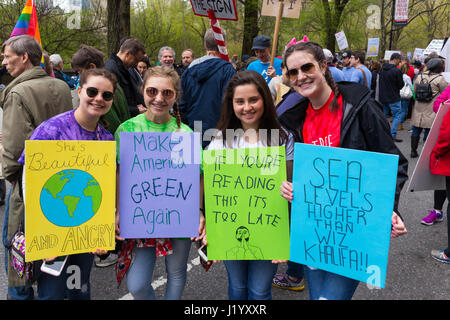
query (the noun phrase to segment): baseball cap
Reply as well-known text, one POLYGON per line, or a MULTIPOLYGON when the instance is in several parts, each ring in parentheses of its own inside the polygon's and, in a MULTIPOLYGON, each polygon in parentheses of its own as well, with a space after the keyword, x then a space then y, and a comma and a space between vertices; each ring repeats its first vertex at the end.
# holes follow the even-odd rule
POLYGON ((332 63, 334 59, 334 57, 331 51, 325 48, 323 50, 327 63, 332 63))
POLYGON ((401 59, 401 55, 398 53, 393 53, 390 58, 390 60, 399 59, 401 59))
POLYGON ((342 55, 342 58, 350 58, 352 54, 352 51, 348 50, 346 51, 344 51, 342 55))
POLYGON ((252 50, 259 49, 263 49, 267 48, 271 46, 271 41, 270 37, 266 36, 258 36, 253 39, 253 41, 252 50))

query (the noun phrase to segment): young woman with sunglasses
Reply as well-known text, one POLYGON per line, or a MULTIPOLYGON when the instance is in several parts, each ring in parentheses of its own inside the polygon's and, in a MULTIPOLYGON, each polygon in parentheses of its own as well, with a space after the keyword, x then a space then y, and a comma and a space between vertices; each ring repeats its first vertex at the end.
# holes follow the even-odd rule
MULTIPOLYGON (((270 90, 264 78, 257 71, 240 71, 231 79, 225 91, 220 119, 217 127, 218 131, 207 148, 209 150, 224 149, 268 147, 282 145, 286 147, 287 175, 290 180, 292 170, 293 150, 294 142, 293 137, 280 127, 270 90)), ((277 269, 277 261, 263 260, 257 260, 254 249, 252 253, 256 260, 230 260, 224 261, 228 276, 228 294, 230 300, 268 300, 272 298, 272 281, 277 269)), ((240 240, 243 245, 241 249, 248 254, 251 250, 245 247, 245 241, 240 240)))
MULTIPOLYGON (((173 238, 169 239, 120 239, 119 220, 119 209, 116 213, 116 230, 117 238, 124 241, 116 268, 117 278, 119 285, 125 274, 127 278, 127 288, 136 300, 155 300, 156 296, 151 284, 154 269, 157 257, 165 256, 165 260, 167 275, 167 281, 165 299, 170 300, 180 299, 185 286, 187 274, 187 264, 192 239, 173 238)), ((142 89, 147 111, 121 124, 114 135, 117 142, 117 160, 120 164, 120 132, 193 132, 188 126, 182 123, 176 102, 180 95, 179 77, 176 71, 170 68, 162 66, 156 66, 148 69, 144 76, 142 89), (173 116, 169 112, 173 108, 173 116)), ((204 233, 204 217, 200 212, 199 237, 192 240, 200 241, 204 233)))
MULTIPOLYGON (((100 118, 110 110, 117 81, 115 76, 106 69, 90 69, 83 71, 80 75, 79 86, 77 90, 80 98, 79 106, 75 109, 56 116, 44 122, 35 129, 30 140, 105 140, 110 141, 115 139, 99 122, 100 118)), ((37 277, 38 298, 42 300, 62 300, 66 298, 70 300, 90 300, 90 274, 95 255, 89 253, 69 255, 61 275, 57 277, 40 271, 40 265, 35 266, 34 270, 38 272, 37 277), (75 265, 79 267, 80 281, 81 287, 77 289, 67 289, 67 281, 68 277, 67 268, 75 265)), ((24 164, 24 152, 18 161, 24 164)), ((107 253, 103 250, 98 250, 94 253, 101 254, 107 253)), ((50 258, 45 261, 50 261, 55 258, 50 258)))
MULTIPOLYGON (((399 159, 394 209, 392 217, 392 226, 391 237, 397 237, 407 232, 404 224, 398 213, 398 205, 400 192, 407 178, 407 160, 395 145, 390 134, 390 129, 379 104, 371 98, 369 89, 357 83, 343 82, 335 84, 328 68, 322 47, 313 41, 292 46, 285 53, 284 60, 286 64, 291 84, 298 93, 307 98, 285 112, 279 119, 280 123, 294 135, 297 142, 316 144, 320 141, 326 141, 328 146, 394 154, 399 155, 399 159)), ((351 299, 358 285, 358 281, 322 270, 305 267, 305 272, 308 284, 310 299, 335 299, 340 300, 351 299)), ((290 202, 293 198, 293 192, 292 183, 287 181, 282 184, 281 189, 282 196, 290 202)))

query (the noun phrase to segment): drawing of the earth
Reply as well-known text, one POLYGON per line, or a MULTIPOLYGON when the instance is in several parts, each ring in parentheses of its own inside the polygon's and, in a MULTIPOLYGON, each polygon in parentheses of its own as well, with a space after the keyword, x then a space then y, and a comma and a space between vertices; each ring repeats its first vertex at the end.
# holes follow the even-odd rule
POLYGON ((40 198, 40 203, 42 211, 47 219, 52 223, 58 226, 65 227, 74 227, 83 224, 92 218, 96 213, 100 206, 102 198, 102 193, 98 182, 88 173, 80 170, 71 169, 61 171, 50 177, 44 185, 41 191, 40 198))

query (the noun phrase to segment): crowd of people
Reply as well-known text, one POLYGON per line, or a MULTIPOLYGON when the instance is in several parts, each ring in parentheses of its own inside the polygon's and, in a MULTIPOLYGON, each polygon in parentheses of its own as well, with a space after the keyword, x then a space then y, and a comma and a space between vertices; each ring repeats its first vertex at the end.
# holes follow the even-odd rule
MULTIPOLYGON (((159 49, 157 66, 151 66, 145 47, 138 39, 129 37, 121 40, 119 50, 106 59, 103 52, 92 46, 83 45, 72 57, 71 66, 77 75, 76 79, 65 74, 61 56, 56 53, 47 56, 44 70, 40 64, 43 51, 37 41, 30 36, 17 36, 5 41, 1 48, 3 70, 14 79, 0 91, 0 106, 3 113, 2 140, 2 159, 3 179, 0 185, 0 200, 6 202, 2 234, 3 245, 9 249, 11 238, 23 227, 24 205, 22 190, 25 140, 115 140, 117 144, 117 162, 120 166, 120 132, 201 132, 203 150, 286 146, 287 180, 280 186, 281 196, 291 202, 294 194, 292 179, 294 142, 313 144, 326 139, 329 146, 399 155, 391 238, 408 233, 398 208, 400 193, 407 179, 408 161, 396 145, 401 140, 396 136, 407 118, 411 119, 411 158, 417 157, 421 131, 425 142, 436 113, 443 102, 450 98, 450 88, 442 74, 446 62, 436 54, 429 55, 423 64, 416 61, 412 64, 405 57, 395 52, 387 62, 367 61, 363 51, 347 51, 337 55, 304 37, 301 41, 291 40, 280 57, 271 57, 271 38, 266 36, 254 37, 252 49, 256 56, 239 60, 234 55, 230 62, 222 59, 211 27, 204 35, 205 54, 196 58, 192 49, 182 51, 180 64, 175 63, 175 52, 169 45, 159 49), (239 129, 245 133, 242 137, 227 137, 229 129, 239 129), (259 133, 262 129, 270 133, 266 142, 259 133), (1 189, 6 179, 11 185, 9 192, 1 189), (281 133, 275 140, 270 135, 273 129, 281 133)), ((157 257, 164 257, 168 276, 164 299, 180 299, 187 280, 187 262, 192 241, 207 243, 203 202, 201 202, 198 236, 191 239, 123 239, 120 235, 118 202, 116 212, 116 249, 110 252, 100 250, 90 253, 70 255, 67 265, 79 265, 82 274, 81 289, 66 288, 67 272, 57 277, 39 271, 43 261, 52 261, 54 257, 35 262, 33 278, 21 277, 12 270, 9 250, 5 250, 5 265, 8 276, 8 298, 18 300, 35 298, 32 283, 37 283, 37 298, 42 299, 90 299, 90 274, 92 266, 105 267, 114 264, 119 284, 126 277, 127 288, 135 299, 157 299, 151 283, 157 257)), ((300 291, 308 284, 310 299, 351 299, 360 281, 289 261, 247 260, 228 260, 224 262, 228 277, 229 299, 256 300, 272 299, 272 287, 300 291), (288 262, 287 272, 277 273, 279 262, 288 262)), ((450 132, 446 127, 450 119, 447 113, 431 158, 431 173, 446 176, 447 189, 434 191, 434 207, 422 221, 426 226, 443 220, 443 203, 450 198, 450 132)), ((450 263, 450 237, 447 249, 431 251, 432 257, 441 262, 450 263)))

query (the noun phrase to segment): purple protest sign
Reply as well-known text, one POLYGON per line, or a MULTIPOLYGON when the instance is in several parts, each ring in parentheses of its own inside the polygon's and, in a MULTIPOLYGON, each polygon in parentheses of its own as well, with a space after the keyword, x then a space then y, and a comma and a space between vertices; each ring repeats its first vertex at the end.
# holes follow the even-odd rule
POLYGON ((200 189, 200 172, 201 152, 200 137, 199 133, 187 133, 175 132, 167 133, 145 132, 121 132, 120 137, 120 189, 119 198, 120 220, 119 225, 121 238, 158 238, 191 237, 198 236, 200 189))

